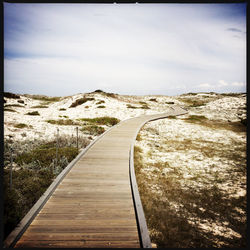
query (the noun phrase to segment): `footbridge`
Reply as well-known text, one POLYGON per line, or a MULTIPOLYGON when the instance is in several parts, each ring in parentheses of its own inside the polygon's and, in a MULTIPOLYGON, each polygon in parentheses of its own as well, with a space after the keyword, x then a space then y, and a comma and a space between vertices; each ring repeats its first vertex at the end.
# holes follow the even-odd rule
POLYGON ((100 136, 79 154, 57 177, 47 190, 18 225, 7 238, 4 243, 4 247, 26 248, 30 247, 61 248, 107 248, 111 247, 118 248, 151 248, 151 243, 136 182, 133 159, 134 151, 134 144, 137 134, 142 126, 149 121, 165 118, 171 115, 182 115, 188 112, 182 108, 176 106, 165 113, 140 116, 123 121, 113 127, 100 136))

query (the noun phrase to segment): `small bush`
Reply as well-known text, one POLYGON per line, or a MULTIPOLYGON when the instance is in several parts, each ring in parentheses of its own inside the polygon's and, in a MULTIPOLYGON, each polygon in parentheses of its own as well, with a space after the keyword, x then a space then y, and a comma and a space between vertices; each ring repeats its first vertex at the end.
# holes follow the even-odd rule
POLYGON ((127 108, 136 109, 139 107, 133 106, 131 104, 127 104, 127 108))
POLYGON ((204 116, 200 115, 189 115, 189 117, 188 118, 184 118, 184 120, 188 121, 192 121, 190 122, 194 121, 195 122, 196 121, 200 121, 208 119, 204 116))
POLYGON ((23 100, 19 100, 16 102, 24 104, 24 101, 23 100))
POLYGON ((86 132, 92 135, 99 135, 103 133, 104 131, 105 133, 105 129, 103 127, 95 125, 86 125, 88 126, 84 126, 80 129, 82 132, 86 132))
POLYGON ((8 92, 4 92, 4 97, 9 98, 16 99, 20 99, 20 95, 19 95, 12 93, 8 92))
POLYGON ((174 102, 166 102, 166 104, 174 104, 174 102))
POLYGON ((74 121, 70 119, 61 119, 57 120, 47 120, 45 121, 51 124, 60 125, 80 125, 79 123, 74 121))
POLYGON ((23 128, 28 127, 28 125, 23 123, 19 123, 19 124, 14 125, 14 127, 19 128, 23 128))
POLYGON ((140 107, 138 108, 145 109, 150 109, 150 107, 146 104, 145 104, 140 107))
POLYGON ((96 103, 98 105, 106 102, 103 100, 101 100, 96 103))
POLYGON ((120 122, 120 120, 116 118, 112 117, 104 116, 104 117, 88 118, 82 118, 78 120, 90 122, 91 123, 95 123, 101 125, 110 125, 112 126, 120 122))
POLYGON ((157 102, 157 99, 156 98, 152 98, 148 100, 151 101, 157 102))
POLYGON ((25 96, 31 98, 35 100, 38 100, 47 102, 51 103, 49 102, 56 102, 60 101, 61 98, 59 97, 50 97, 42 95, 30 95, 26 94, 25 96))
POLYGON ((3 107, 25 107, 23 105, 17 104, 8 104, 3 107))
POLYGON ((32 108, 48 108, 48 106, 44 105, 39 105, 35 106, 30 107, 32 108))
POLYGON ((75 107, 84 103, 88 101, 92 101, 96 99, 94 98, 82 97, 84 98, 77 99, 76 101, 71 104, 70 108, 75 107))
POLYGON ((30 112, 26 113, 26 115, 39 116, 40 115, 38 111, 32 111, 34 112, 30 112))
POLYGON ((99 89, 94 91, 96 93, 103 93, 105 92, 99 89))
POLYGON ((167 117, 170 119, 176 119, 176 116, 173 116, 171 115, 167 117))
POLYGON ((67 109, 63 108, 60 108, 59 111, 65 111, 67 109))
POLYGON ((102 105, 98 106, 96 107, 98 108, 106 108, 106 106, 102 105))
POLYGON ((5 108, 4 108, 4 111, 13 112, 18 112, 14 110, 13 109, 5 108))

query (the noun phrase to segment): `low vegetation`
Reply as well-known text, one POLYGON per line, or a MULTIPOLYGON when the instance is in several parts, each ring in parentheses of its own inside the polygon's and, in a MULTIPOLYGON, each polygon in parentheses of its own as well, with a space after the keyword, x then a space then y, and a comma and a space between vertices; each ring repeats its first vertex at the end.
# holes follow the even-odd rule
POLYGON ((94 123, 100 125, 104 125, 111 126, 115 125, 120 122, 120 120, 114 117, 112 117, 104 116, 104 117, 88 118, 81 118, 77 120, 84 121, 91 123, 94 123))
POLYGON ((23 105, 17 104, 8 104, 3 107, 25 107, 23 105))
POLYGON ((20 99, 20 95, 19 95, 12 93, 8 92, 4 92, 3 95, 4 97, 9 98, 16 99, 20 99))
POLYGON ((105 101, 103 100, 101 100, 96 103, 97 105, 105 103, 105 101))
POLYGON ((54 120, 50 119, 52 120, 47 120, 45 121, 51 124, 58 125, 80 125, 80 123, 78 122, 76 122, 70 119, 62 119, 54 120))
POLYGON ((92 101, 96 99, 95 98, 89 97, 85 97, 75 100, 75 102, 73 102, 70 106, 70 108, 78 106, 88 101, 92 101))
POLYGON ((177 119, 177 117, 172 115, 168 116, 169 119, 177 119))
POLYGON ((243 121, 234 122, 218 120, 214 120, 208 119, 204 116, 200 115, 191 115, 186 118, 181 119, 185 121, 185 122, 192 123, 199 125, 217 130, 230 130, 234 132, 246 132, 246 126, 243 121))
POLYGON ((99 135, 105 132, 105 129, 103 127, 95 125, 84 125, 86 126, 82 126, 80 130, 81 131, 85 133, 89 133, 91 135, 99 135))
POLYGON ((190 140, 183 143, 183 141, 176 142, 168 141, 166 145, 171 147, 170 151, 191 150, 202 150, 207 157, 214 157, 215 152, 222 159, 235 160, 239 166, 223 169, 219 172, 214 170, 213 165, 209 165, 202 171, 192 171, 185 165, 176 167, 171 165, 167 162, 159 162, 153 163, 145 162, 143 155, 143 149, 137 146, 135 148, 134 161, 138 186, 148 227, 149 229, 151 241, 156 244, 159 248, 222 247, 246 247, 246 218, 242 217, 242 211, 246 211, 246 196, 236 196, 222 190, 221 187, 230 182, 237 182, 240 176, 246 175, 246 163, 245 156, 240 153, 245 149, 245 145, 238 145, 238 149, 232 147, 231 151, 225 151, 225 145, 214 145, 210 142, 200 143, 190 140), (216 227, 220 230, 224 228, 222 234, 216 234, 203 228, 216 227), (234 237, 227 237, 227 233, 231 228, 236 232, 234 237), (227 176, 231 176, 229 181, 227 176))
POLYGON ((26 113, 26 115, 39 116, 40 115, 38 111, 32 111, 34 112, 30 112, 26 113))
POLYGON ((157 102, 157 99, 155 98, 150 98, 149 101, 157 102))
POLYGON ((35 106, 30 107, 32 108, 48 108, 48 106, 44 105, 37 105, 35 106))
POLYGON ((66 111, 66 109, 64 108, 60 108, 59 111, 66 111))
POLYGON ((4 108, 4 111, 11 112, 18 112, 14 110, 9 108, 4 108))
MULTIPOLYGON (((51 141, 27 140, 21 141, 5 140, 4 145, 4 165, 3 180, 4 202, 4 214, 3 218, 4 230, 4 239, 11 232, 46 190, 58 174, 75 158, 78 153, 76 146, 76 138, 72 138, 71 136, 59 136, 58 141, 58 156, 56 161, 56 139, 51 141), (10 174, 11 148, 13 152, 13 163, 12 184, 12 188, 10 188, 10 174)), ((89 143, 89 141, 83 137, 79 136, 78 140, 79 148, 85 148, 89 143)))
POLYGON ((29 125, 22 123, 20 123, 13 126, 16 128, 26 128, 31 127, 29 125))
POLYGON ((106 106, 102 105, 98 106, 96 107, 98 108, 106 108, 106 106))
POLYGON ((25 96, 32 99, 42 101, 49 103, 53 102, 57 102, 60 101, 61 97, 50 97, 43 95, 32 95, 27 94, 23 95, 25 96))

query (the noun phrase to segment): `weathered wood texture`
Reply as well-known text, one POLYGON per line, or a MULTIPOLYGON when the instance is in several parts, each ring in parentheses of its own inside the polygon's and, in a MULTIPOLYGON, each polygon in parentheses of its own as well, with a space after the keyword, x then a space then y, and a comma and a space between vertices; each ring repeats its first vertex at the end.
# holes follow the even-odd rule
POLYGON ((105 247, 136 248, 140 248, 140 241, 134 207, 129 172, 129 157, 130 147, 134 139, 135 134, 138 129, 145 121, 183 112, 183 110, 178 108, 167 113, 159 115, 143 116, 127 120, 122 122, 108 132, 89 149, 76 163, 57 187, 51 196, 24 233, 15 245, 16 248, 33 247, 44 247, 75 248, 90 247, 101 248, 105 247))

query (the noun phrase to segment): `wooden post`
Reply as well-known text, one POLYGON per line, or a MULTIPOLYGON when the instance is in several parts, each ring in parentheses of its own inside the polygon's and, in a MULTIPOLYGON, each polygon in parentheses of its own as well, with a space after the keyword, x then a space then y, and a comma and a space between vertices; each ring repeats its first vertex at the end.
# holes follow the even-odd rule
MULTIPOLYGON (((58 159, 58 142, 59 132, 59 128, 57 128, 57 136, 56 149, 56 164, 55 164, 57 167, 58 159)), ((55 166, 54 169, 55 171, 55 166)))
POLYGON ((13 153, 12 155, 13 151, 11 147, 10 152, 11 150, 11 161, 10 174, 10 189, 12 189, 12 175, 13 161, 13 153))
POLYGON ((77 140, 77 153, 78 151, 78 127, 76 127, 77 140))

